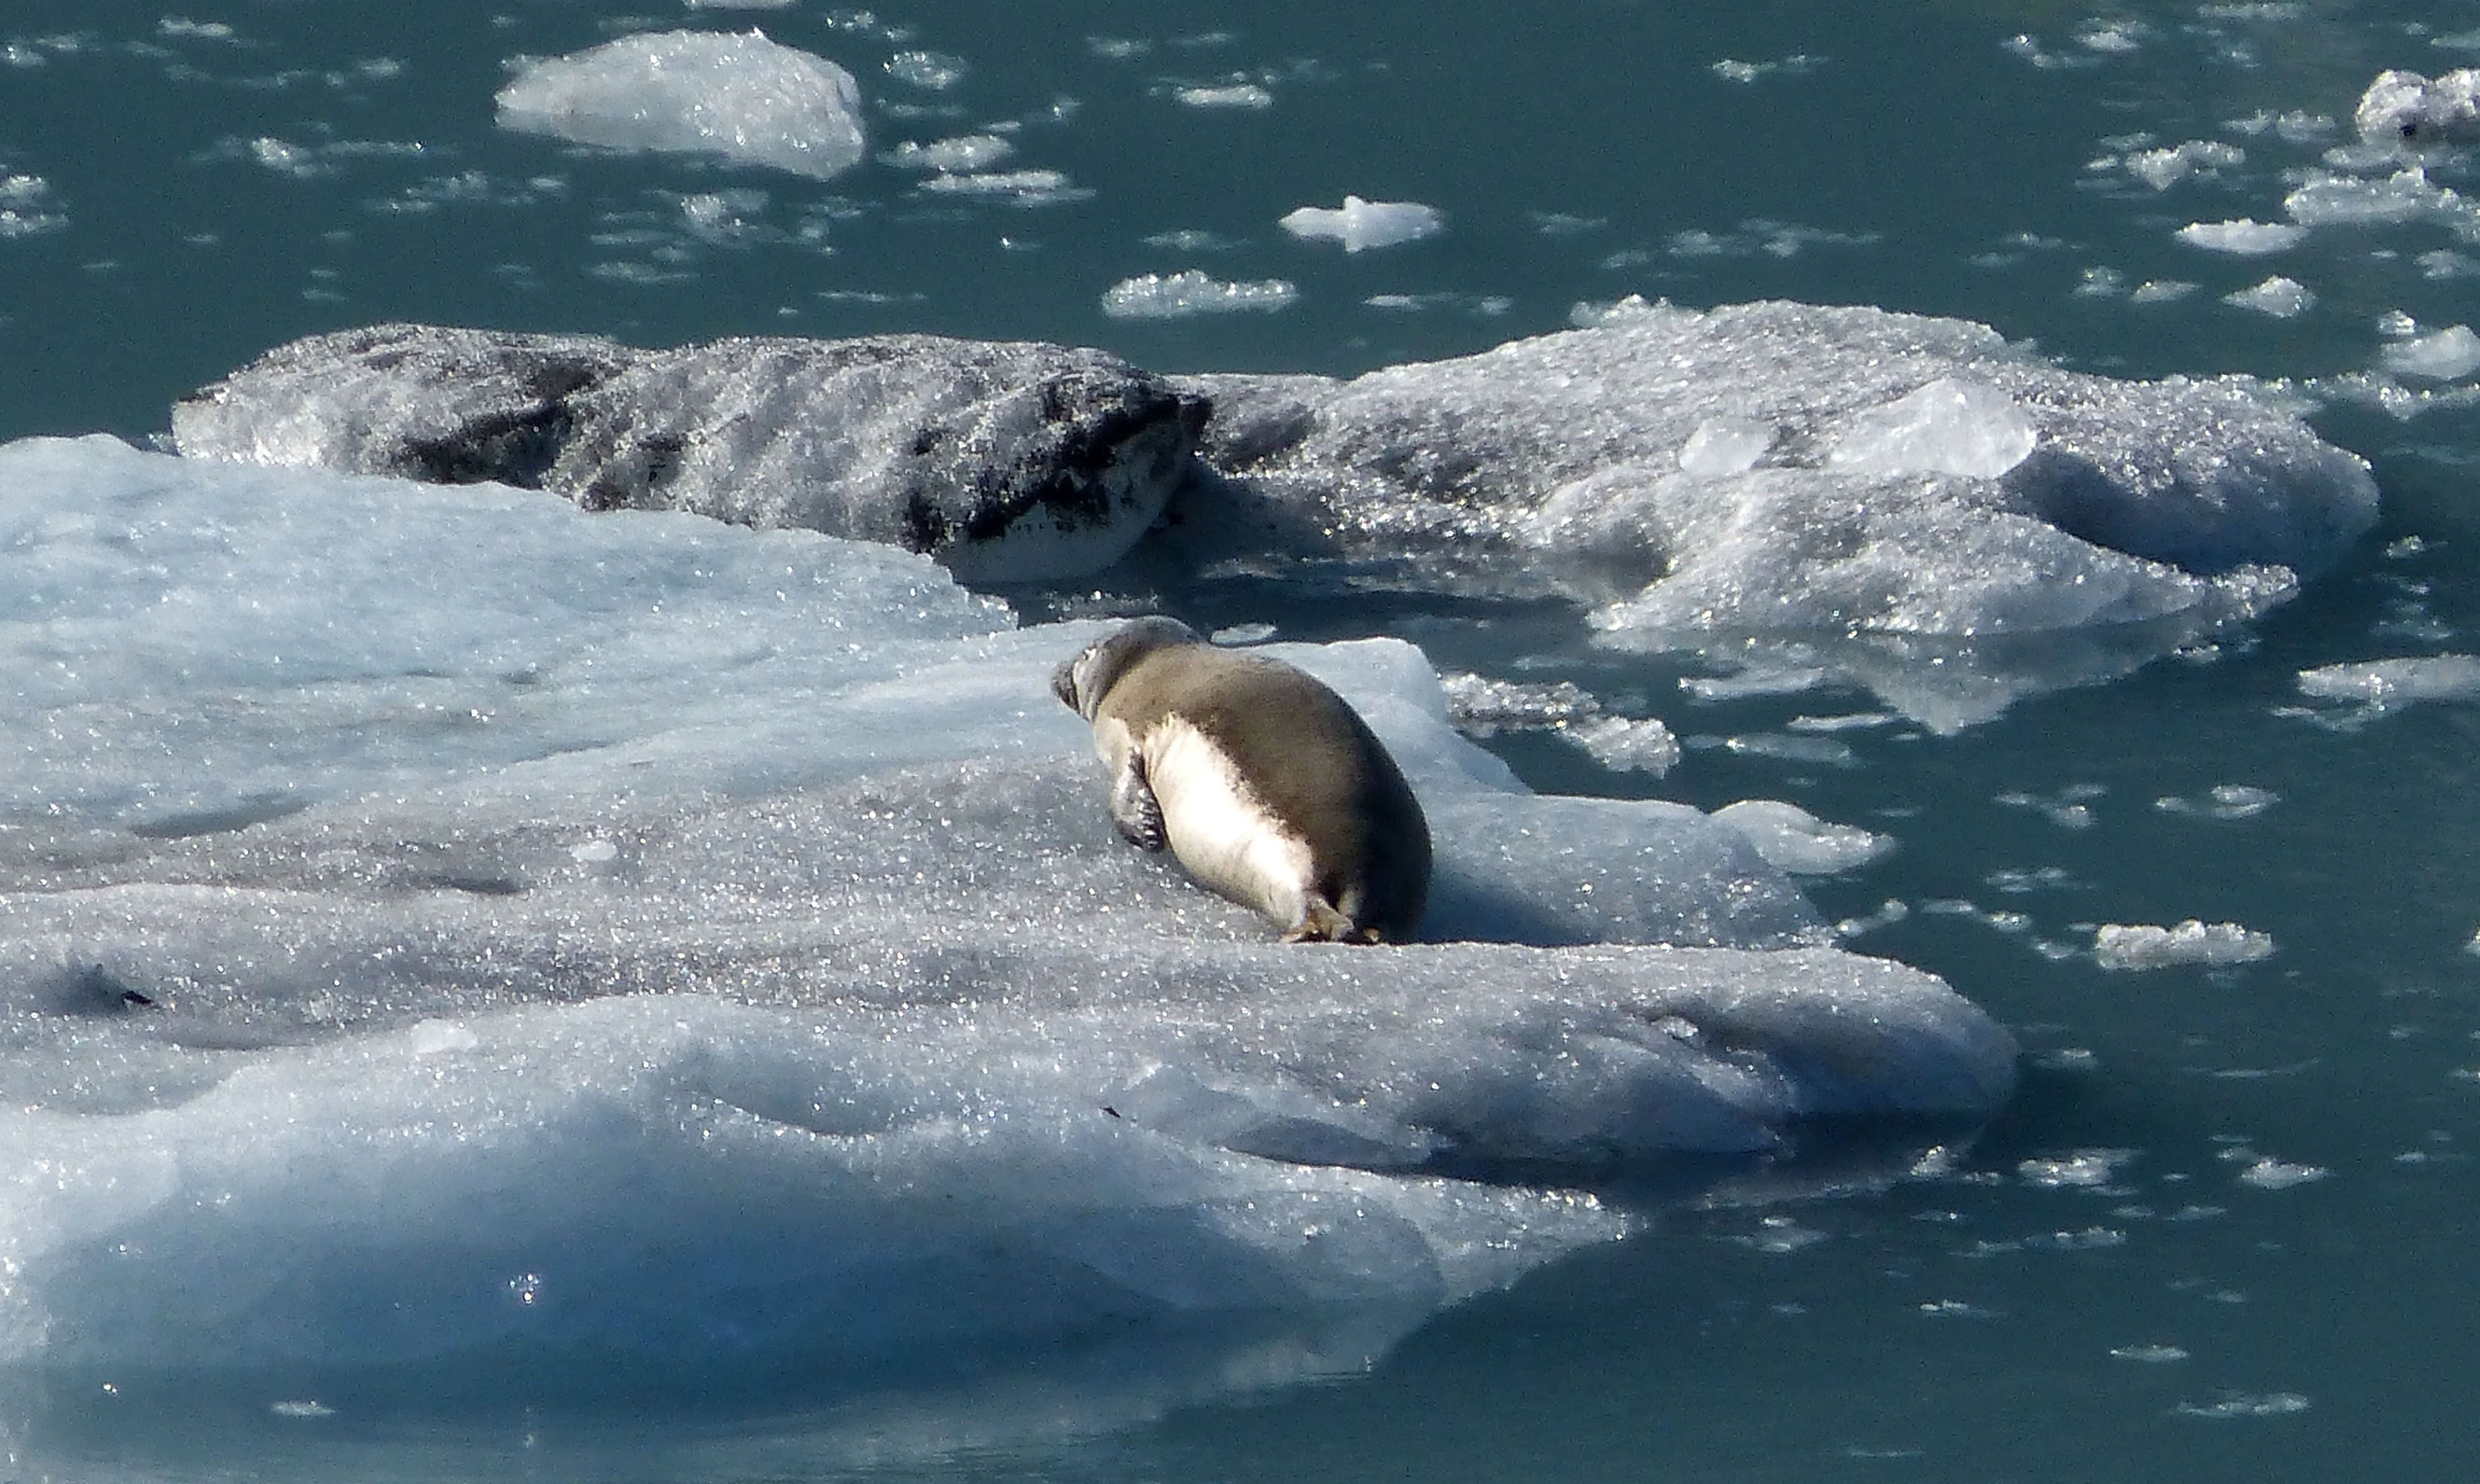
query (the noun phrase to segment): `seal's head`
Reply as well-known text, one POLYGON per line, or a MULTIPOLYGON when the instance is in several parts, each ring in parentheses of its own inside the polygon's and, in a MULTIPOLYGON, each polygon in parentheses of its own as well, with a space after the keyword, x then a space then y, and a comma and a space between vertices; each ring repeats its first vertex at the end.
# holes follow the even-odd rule
POLYGON ((1130 622, 1056 667, 1051 678, 1051 689, 1061 701, 1090 721, 1119 677, 1139 659, 1159 649, 1204 642, 1196 632, 1174 618, 1151 616, 1130 622))

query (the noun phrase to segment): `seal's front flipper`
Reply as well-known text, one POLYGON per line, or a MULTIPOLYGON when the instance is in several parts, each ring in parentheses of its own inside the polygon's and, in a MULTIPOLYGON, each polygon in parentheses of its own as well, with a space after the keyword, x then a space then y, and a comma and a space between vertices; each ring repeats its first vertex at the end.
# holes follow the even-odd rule
POLYGON ((1160 803, 1147 780, 1141 755, 1131 748, 1126 754, 1113 787, 1110 803, 1111 813, 1120 834, 1130 843, 1150 852, 1165 848, 1167 836, 1160 803))

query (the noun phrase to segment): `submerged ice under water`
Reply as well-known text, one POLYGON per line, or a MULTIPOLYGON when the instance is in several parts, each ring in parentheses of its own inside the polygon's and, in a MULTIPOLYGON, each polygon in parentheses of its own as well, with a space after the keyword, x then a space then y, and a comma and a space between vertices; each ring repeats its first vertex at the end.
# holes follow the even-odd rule
POLYGON ((1331 7, 854 10, 781 2, 130 12, 19 0, 0 33, 1 414, 0 765, 0 1473, 86 1479, 1594 1476, 2462 1477, 2480 1458, 2461 1268, 2480 1060, 2471 848, 2475 192, 2467 110, 2480 24, 2406 4, 2140 4, 2109 13, 1331 7), (1186 507, 1109 570, 977 595, 903 551, 483 486, 442 488, 141 453, 176 400, 299 336, 403 320, 682 346, 732 337, 928 334, 1099 348, 1220 409, 1202 443, 1238 502, 1206 527, 1186 507), (1432 940, 1377 954, 1294 950, 1112 836, 1088 739, 1042 681, 1106 620, 1151 608, 1312 667, 1359 702, 1421 787, 1442 851, 1432 940))

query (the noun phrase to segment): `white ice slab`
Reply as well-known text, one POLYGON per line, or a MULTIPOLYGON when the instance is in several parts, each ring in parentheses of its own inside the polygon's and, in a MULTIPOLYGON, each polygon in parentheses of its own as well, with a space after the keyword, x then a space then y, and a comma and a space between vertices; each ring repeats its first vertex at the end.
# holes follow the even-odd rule
POLYGON ((834 178, 860 162, 865 150, 860 92, 852 75, 829 61, 772 41, 755 30, 742 34, 689 31, 636 34, 567 56, 529 61, 498 94, 499 121, 505 128, 617 149, 710 153, 820 179, 834 178))
POLYGON ((1767 1159, 1815 1121, 1898 1112, 1979 1117, 2007 1094, 2013 1044, 1987 1017, 1926 974, 1825 949, 1814 911, 1734 830, 1684 806, 1535 796, 1451 729, 1435 674, 1401 641, 1273 647, 1352 696, 1422 792, 1440 847, 1431 942, 1385 950, 1297 948, 1115 837, 1086 727, 1047 692, 1048 668, 1101 631, 1090 622, 1023 630, 924 560, 880 546, 660 512, 586 513, 552 495, 173 459, 96 439, 0 446, 0 665, 25 684, 0 724, 0 1360, 113 1369, 281 1366, 292 1375, 511 1354, 551 1375, 569 1358, 687 1368, 819 1353, 857 1364, 922 1350, 1030 1356, 1100 1332, 1235 1336, 1372 1315, 1378 1336, 1625 1226, 1590 1200, 1480 1179, 1661 1170, 1686 1156, 1767 1159))

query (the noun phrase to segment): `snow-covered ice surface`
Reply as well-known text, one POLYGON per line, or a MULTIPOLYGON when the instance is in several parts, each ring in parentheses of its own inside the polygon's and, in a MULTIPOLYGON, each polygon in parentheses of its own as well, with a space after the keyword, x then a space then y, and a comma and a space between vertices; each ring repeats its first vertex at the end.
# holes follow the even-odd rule
POLYGON ((2289 411, 2247 380, 2130 382, 2057 370, 1977 325, 1875 311, 1765 302, 1700 311, 1631 302, 1592 316, 1590 327, 1515 342, 1461 360, 1397 366, 1340 383, 1313 378, 1200 377, 1181 382, 1215 404, 1201 453, 1230 483, 1187 500, 1188 524, 1172 534, 1203 562, 1291 540, 1304 558, 1333 553, 1364 583, 1370 558, 1399 562, 1405 586, 1554 593, 1587 602, 1606 643, 1641 649, 1696 648, 1799 661, 1858 680, 1914 717, 1943 729, 1987 718, 2023 693, 2106 676, 2260 614, 2341 553, 2375 518, 2375 486, 2362 461, 2319 440, 2289 411))
POLYGON ((140 1377, 193 1368, 305 1377, 350 1391, 375 1367, 512 1368, 555 1376, 573 1358, 668 1375, 804 1358, 846 1366, 939 1353, 1035 1354, 1072 1340, 1199 1337, 1255 1382, 1152 1376, 1141 1397, 1272 1381, 1356 1363, 1438 1307, 1603 1240, 1629 1219, 1572 1190, 1578 1181, 1706 1179, 1795 1159, 1841 1119, 1915 1115, 1967 1123, 1989 1115, 2013 1080, 2010 1036, 1933 976, 1823 947, 1814 910, 1730 825, 1676 805, 1526 794, 1497 761, 1455 735, 1434 675, 1399 640, 1278 648, 1357 701, 1422 792, 1440 848, 1428 942, 1321 952, 1270 943, 1247 915, 1119 843, 1107 821, 1089 738, 1046 691, 1047 671, 1098 631, 1091 623, 1018 628, 998 604, 967 594, 929 560, 802 532, 753 532, 674 512, 584 513, 548 493, 441 486, 138 453, 106 438, 0 447, 0 652, 18 702, 0 719, 0 1360, 44 1372, 140 1377), (1296 1336, 1286 1361, 1258 1352, 1269 1327, 1296 1336))
POLYGON ((843 173, 863 159, 865 149, 860 91, 850 73, 822 58, 773 42, 756 30, 743 34, 685 31, 629 36, 576 54, 529 62, 498 94, 499 121, 504 127, 608 148, 708 153, 822 180, 843 173))

